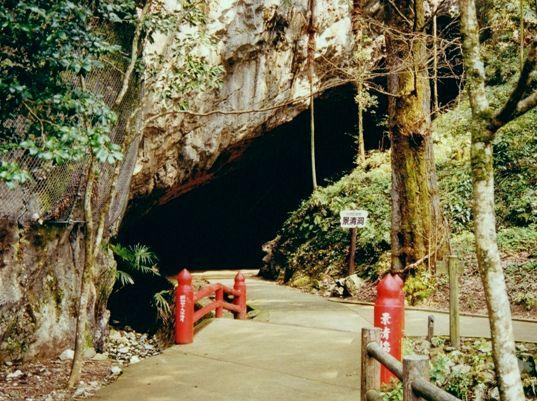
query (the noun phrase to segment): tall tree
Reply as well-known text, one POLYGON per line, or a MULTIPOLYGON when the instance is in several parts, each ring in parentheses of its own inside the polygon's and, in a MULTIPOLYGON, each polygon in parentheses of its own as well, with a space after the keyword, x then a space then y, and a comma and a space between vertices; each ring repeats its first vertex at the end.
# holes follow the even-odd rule
POLYGON ((315 8, 316 0, 308 0, 309 19, 307 28, 308 34, 307 56, 310 106, 310 143, 312 179, 313 189, 317 188, 316 158, 315 141, 315 125, 314 94, 314 84, 313 84, 315 68, 315 53, 316 45, 315 43, 316 27, 315 8))
POLYGON ((424 33, 425 23, 424 1, 420 0, 387 0, 385 6, 386 39, 389 102, 388 107, 391 146, 392 182, 392 226, 391 230, 392 256, 392 271, 397 272, 406 271, 412 273, 420 270, 426 265, 430 266, 446 235, 440 206, 431 137, 431 99, 427 63, 427 41, 424 33))
POLYGON ((506 102, 498 111, 494 111, 489 104, 486 93, 484 64, 480 54, 479 31, 475 0, 459 0, 461 19, 461 30, 463 38, 463 56, 466 80, 466 86, 472 111, 472 128, 471 159, 473 183, 473 208, 477 258, 486 297, 492 336, 493 354, 501 401, 520 401, 525 399, 515 349, 510 306, 503 270, 501 265, 497 242, 495 210, 494 206, 493 141, 498 130, 506 124, 537 106, 537 91, 528 94, 531 87, 531 73, 535 68, 537 60, 537 46, 535 42, 530 46, 517 83, 506 102))

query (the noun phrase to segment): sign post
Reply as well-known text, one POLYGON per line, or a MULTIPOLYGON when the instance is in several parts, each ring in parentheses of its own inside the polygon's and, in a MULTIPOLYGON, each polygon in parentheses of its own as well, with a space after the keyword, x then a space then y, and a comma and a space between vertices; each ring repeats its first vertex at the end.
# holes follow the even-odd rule
POLYGON ((340 224, 342 228, 346 229, 350 229, 350 243, 348 259, 349 266, 348 267, 348 274, 350 275, 354 274, 355 268, 356 237, 357 232, 357 228, 364 228, 367 222, 368 212, 364 210, 344 210, 340 212, 340 224))

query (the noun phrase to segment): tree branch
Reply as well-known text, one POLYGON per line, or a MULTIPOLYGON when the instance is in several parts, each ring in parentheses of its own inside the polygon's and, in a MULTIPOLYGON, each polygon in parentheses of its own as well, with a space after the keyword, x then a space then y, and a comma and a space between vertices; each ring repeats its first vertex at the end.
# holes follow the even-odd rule
POLYGON ((536 98, 536 94, 534 93, 526 98, 522 98, 526 94, 531 78, 531 74, 537 64, 537 46, 534 42, 530 47, 530 48, 519 77, 518 81, 509 98, 503 107, 492 119, 489 128, 491 132, 495 132, 508 123, 535 106, 536 98))
POLYGON ((119 93, 115 101, 115 105, 120 105, 124 98, 128 90, 131 76, 134 71, 136 63, 138 56, 138 50, 140 39, 142 32, 146 14, 147 14, 151 5, 152 1, 149 0, 144 6, 140 15, 139 21, 136 27, 132 43, 131 52, 131 56, 129 65, 126 71, 123 79, 121 91, 119 93))
POLYGON ((518 116, 522 115, 523 114, 536 107, 537 107, 537 91, 536 91, 532 93, 532 94, 518 102, 517 107, 517 112, 518 116))

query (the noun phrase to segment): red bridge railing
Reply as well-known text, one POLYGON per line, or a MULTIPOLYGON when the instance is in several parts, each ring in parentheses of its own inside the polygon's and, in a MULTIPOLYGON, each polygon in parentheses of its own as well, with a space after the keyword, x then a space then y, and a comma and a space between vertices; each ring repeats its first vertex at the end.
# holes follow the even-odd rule
POLYGON ((178 276, 178 284, 175 294, 175 344, 189 344, 193 342, 194 326, 202 317, 214 310, 216 318, 222 317, 224 309, 233 312, 235 319, 246 319, 246 289, 245 278, 240 272, 235 276, 233 289, 220 283, 209 285, 201 289, 197 292, 193 292, 192 281, 192 277, 187 269, 183 269, 178 276), (214 295, 214 301, 198 310, 195 310, 195 303, 204 298, 214 295), (225 293, 234 297, 232 303, 226 302, 224 295, 225 293))

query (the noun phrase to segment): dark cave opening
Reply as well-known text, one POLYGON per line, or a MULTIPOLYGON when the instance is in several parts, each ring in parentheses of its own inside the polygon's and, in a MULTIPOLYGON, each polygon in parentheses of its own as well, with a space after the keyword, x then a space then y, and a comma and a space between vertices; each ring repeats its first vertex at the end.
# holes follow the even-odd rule
MULTIPOLYGON (((261 266, 263 254, 261 245, 274 238, 288 215, 300 205, 312 192, 309 125, 309 110, 305 110, 290 122, 262 135, 251 142, 242 157, 227 167, 212 181, 152 210, 147 214, 136 219, 128 219, 123 225, 117 240, 125 246, 137 244, 147 245, 157 255, 162 276, 176 275, 184 266, 190 270, 257 268, 261 266)), ((354 167, 357 146, 356 141, 357 119, 353 85, 346 85, 326 92, 316 100, 316 155, 318 183, 325 185, 351 171, 354 167)), ((109 301, 112 323, 127 325, 138 330, 150 331, 155 328, 154 310, 151 305, 153 293, 169 286, 164 278, 135 274, 135 284, 116 289, 109 301)), ((387 142, 379 113, 370 110, 364 117, 366 149, 386 148, 387 142)), ((380 97, 378 109, 385 110, 386 98, 380 97)))
MULTIPOLYGON (((163 206, 154 209, 121 232, 120 241, 127 244, 141 243, 149 246, 159 257, 161 270, 166 274, 175 274, 182 266, 190 269, 259 268, 262 257, 261 245, 274 237, 290 212, 297 208, 302 200, 308 197, 312 190, 310 158, 309 111, 305 111, 290 122, 254 140, 248 147, 243 156, 218 177, 209 183, 193 190, 163 206)), ((318 182, 322 185, 339 178, 353 169, 356 151, 355 136, 357 122, 353 88, 349 85, 328 91, 316 101, 316 154, 318 182)), ((382 140, 383 131, 374 115, 367 115, 365 119, 366 145, 368 149, 378 148, 382 140)))

